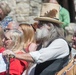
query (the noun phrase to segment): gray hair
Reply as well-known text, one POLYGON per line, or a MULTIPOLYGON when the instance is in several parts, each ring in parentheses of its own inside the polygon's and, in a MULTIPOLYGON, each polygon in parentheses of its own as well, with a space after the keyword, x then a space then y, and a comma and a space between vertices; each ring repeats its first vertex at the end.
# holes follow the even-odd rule
POLYGON ((45 47, 54 40, 60 38, 64 38, 64 31, 62 27, 61 29, 61 26, 57 24, 53 23, 45 23, 47 22, 43 23, 43 26, 47 25, 50 26, 49 31, 48 33, 42 32, 47 36, 45 38, 41 39, 42 41, 42 47, 45 47))
POLYGON ((56 39, 60 37, 64 38, 64 32, 63 28, 60 28, 62 27, 58 25, 53 23, 49 23, 51 27, 50 30, 50 39, 52 42, 55 38, 56 39))

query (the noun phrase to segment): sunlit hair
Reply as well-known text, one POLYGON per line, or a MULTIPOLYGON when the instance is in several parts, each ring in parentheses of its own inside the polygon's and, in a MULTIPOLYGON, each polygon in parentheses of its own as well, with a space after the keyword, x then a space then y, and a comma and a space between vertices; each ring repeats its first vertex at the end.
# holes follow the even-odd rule
POLYGON ((64 38, 64 31, 62 27, 61 29, 61 26, 57 24, 53 23, 49 23, 50 27, 51 25, 50 32, 50 38, 52 42, 53 40, 61 37, 62 38, 64 38))
MULTIPOLYGON (((64 31, 62 27, 61 26, 61 25, 55 23, 44 21, 40 21, 39 24, 40 22, 39 27, 41 25, 42 26, 46 25, 50 26, 49 32, 48 33, 46 39, 42 39, 44 40, 47 40, 52 41, 57 38, 61 37, 64 38, 64 31)), ((46 35, 46 34, 45 33, 45 35, 46 35)))
POLYGON ((23 51, 23 43, 24 45, 23 38, 23 33, 16 29, 12 30, 7 31, 9 32, 5 32, 10 34, 9 35, 14 44, 14 46, 10 49, 14 52, 15 51, 23 51))
POLYGON ((35 34, 34 30, 32 26, 28 24, 20 24, 19 27, 20 25, 22 32, 23 30, 24 38, 24 47, 27 47, 29 44, 34 43, 36 42, 35 38, 35 34))
MULTIPOLYGON (((51 42, 56 39, 60 38, 64 38, 64 31, 61 27, 61 26, 55 23, 50 22, 52 23, 49 22, 42 21, 38 22, 42 24, 38 24, 42 26, 39 27, 43 26, 47 26, 45 25, 49 26, 48 33, 46 32, 48 31, 43 31, 42 34, 41 38, 43 39, 41 39, 43 47, 46 47, 47 46, 49 42, 51 42), (45 37, 43 37, 44 34, 45 37)), ((42 30, 42 29, 41 28, 41 30, 42 30)))
POLYGON ((4 37, 4 32, 1 26, 0 29, 0 47, 3 47, 3 42, 2 41, 4 37))

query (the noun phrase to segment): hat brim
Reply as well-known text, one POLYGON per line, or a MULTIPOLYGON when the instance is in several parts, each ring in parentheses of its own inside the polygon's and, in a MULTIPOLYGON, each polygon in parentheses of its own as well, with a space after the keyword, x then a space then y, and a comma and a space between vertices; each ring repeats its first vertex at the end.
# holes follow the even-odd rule
POLYGON ((60 25, 64 23, 59 21, 59 20, 48 17, 37 17, 35 18, 34 19, 34 20, 39 21, 47 21, 59 24, 60 25))

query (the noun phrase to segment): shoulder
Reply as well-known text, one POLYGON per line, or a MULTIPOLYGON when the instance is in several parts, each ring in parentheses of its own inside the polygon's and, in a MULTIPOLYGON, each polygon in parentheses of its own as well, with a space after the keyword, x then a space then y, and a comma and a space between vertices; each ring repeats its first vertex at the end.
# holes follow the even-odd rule
POLYGON ((64 39, 60 38, 56 39, 51 43, 55 45, 61 45, 59 46, 63 45, 61 46, 65 45, 63 46, 67 45, 67 43, 64 39))
POLYGON ((59 38, 55 40, 48 46, 55 50, 62 51, 63 53, 67 53, 65 52, 69 53, 69 49, 67 41, 62 38, 59 38))
POLYGON ((57 41, 61 42, 65 42, 67 41, 62 38, 57 38, 59 39, 56 39, 52 42, 59 42, 57 41))
POLYGON ((37 44, 35 43, 31 43, 29 47, 29 51, 35 51, 37 48, 37 44))
POLYGON ((36 43, 31 43, 30 46, 37 46, 36 43))

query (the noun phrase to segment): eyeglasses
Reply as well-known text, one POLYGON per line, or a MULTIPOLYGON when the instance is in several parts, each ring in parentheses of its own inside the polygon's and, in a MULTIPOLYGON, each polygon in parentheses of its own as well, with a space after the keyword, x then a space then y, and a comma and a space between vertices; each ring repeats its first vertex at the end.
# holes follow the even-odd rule
POLYGON ((40 27, 44 26, 45 23, 47 25, 50 26, 50 22, 44 21, 40 21, 38 24, 38 28, 40 28, 40 27))
POLYGON ((9 31, 10 29, 9 28, 5 28, 4 31, 5 32, 9 31))

